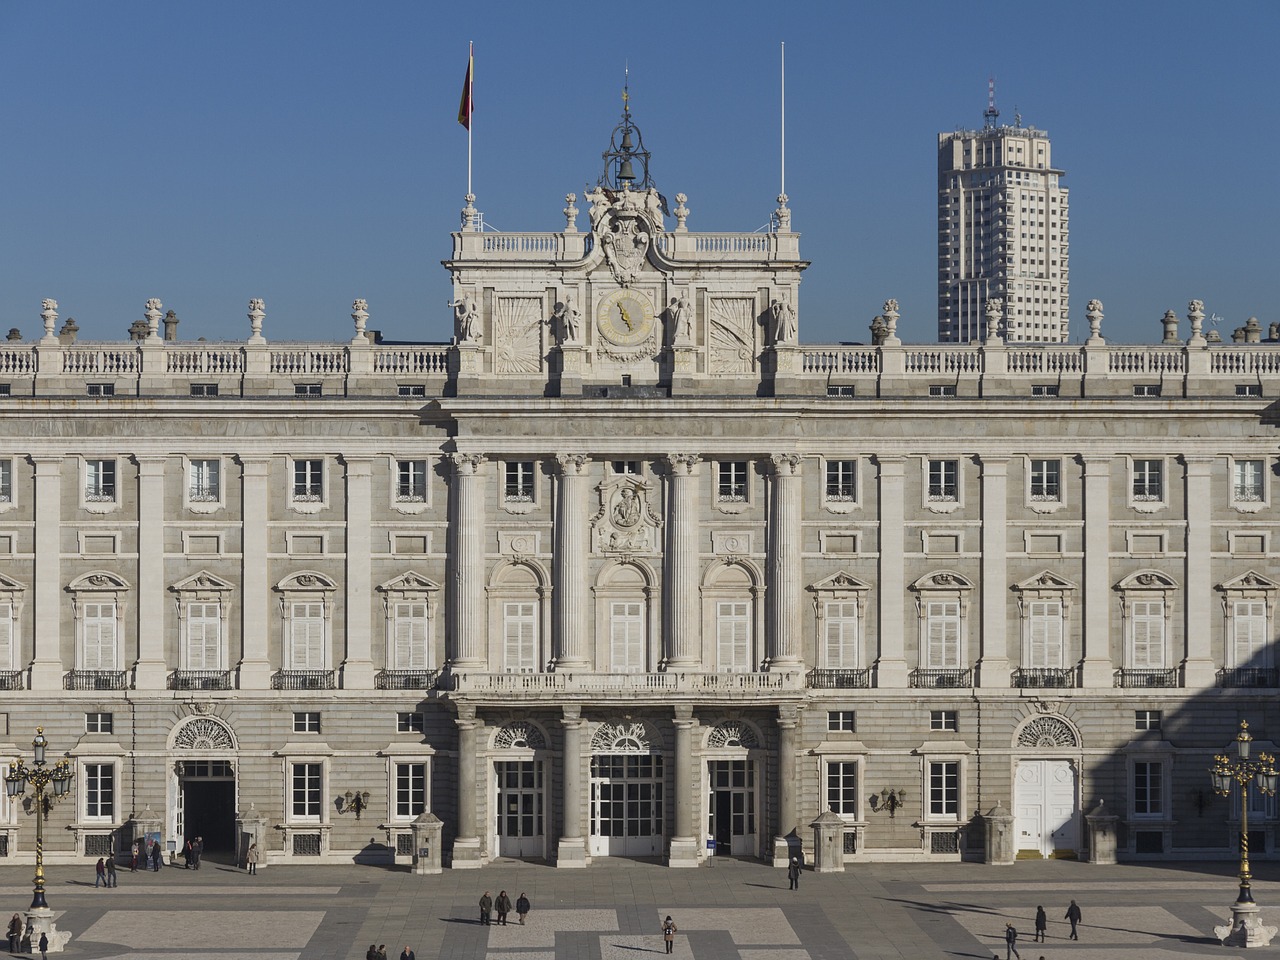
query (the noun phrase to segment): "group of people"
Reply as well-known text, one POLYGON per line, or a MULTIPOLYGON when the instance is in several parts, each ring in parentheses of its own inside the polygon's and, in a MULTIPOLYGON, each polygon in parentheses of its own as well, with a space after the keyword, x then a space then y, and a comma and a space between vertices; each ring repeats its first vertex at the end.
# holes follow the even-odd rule
POLYGON ((100 887, 112 888, 119 886, 114 856, 99 858, 96 863, 95 888, 100 887))
MULTIPOLYGON (((388 960, 388 956, 385 944, 378 945, 370 944, 366 956, 366 960, 388 960)), ((403 950, 399 957, 399 960, 416 960, 415 952, 411 949, 409 945, 405 945, 403 950)))
POLYGON ((49 944, 47 933, 42 931, 37 940, 34 936, 34 930, 32 924, 28 921, 25 925, 20 914, 15 913, 9 923, 7 931, 9 950, 10 954, 18 954, 20 951, 30 953, 33 946, 39 951, 43 960, 46 956, 49 944))
MULTIPOLYGON (((501 925, 507 925, 508 916, 514 906, 506 891, 502 890, 495 901, 486 890, 479 901, 479 921, 481 925, 491 925, 495 922, 492 918, 496 911, 496 924, 501 925)), ((525 924, 527 916, 531 909, 531 904, 525 893, 521 892, 514 905, 519 924, 525 924)))
POLYGON ((184 861, 184 869, 193 869, 198 870, 200 867, 200 863, 204 848, 203 840, 201 836, 197 836, 193 838, 190 838, 185 842, 182 854, 184 861))
MULTIPOLYGON (((1005 932, 1006 960, 1022 959, 1017 947, 1018 931, 1012 922, 1007 922, 1005 932)), ((1063 919, 1070 923, 1069 940, 1079 940, 1077 927, 1082 918, 1082 912, 1075 900, 1071 900, 1063 919)), ((1037 906, 1034 922, 1035 933, 1033 942, 1045 943, 1047 930, 1047 915, 1043 906, 1037 906)))
POLYGON ((138 837, 133 846, 130 867, 131 872, 137 872, 140 866, 143 870, 151 869, 158 872, 162 864, 163 851, 160 842, 138 837))

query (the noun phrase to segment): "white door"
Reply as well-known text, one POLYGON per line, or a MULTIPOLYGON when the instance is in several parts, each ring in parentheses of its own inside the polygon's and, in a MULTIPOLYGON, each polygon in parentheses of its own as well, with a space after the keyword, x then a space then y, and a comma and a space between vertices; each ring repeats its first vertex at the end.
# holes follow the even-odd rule
POLYGON ((1033 852, 1047 858, 1072 854, 1079 849, 1079 818, 1075 772, 1070 762, 1063 760, 1025 760, 1019 762, 1015 778, 1014 810, 1018 852, 1033 852))
POLYGON ((665 848, 663 788, 663 759, 661 755, 616 754, 593 756, 591 762, 591 834, 589 838, 589 853, 594 856, 659 856, 665 848))
POLYGON ((499 854, 504 857, 523 858, 545 856, 544 829, 544 802, 542 762, 537 760, 495 762, 495 773, 497 784, 497 833, 499 854))

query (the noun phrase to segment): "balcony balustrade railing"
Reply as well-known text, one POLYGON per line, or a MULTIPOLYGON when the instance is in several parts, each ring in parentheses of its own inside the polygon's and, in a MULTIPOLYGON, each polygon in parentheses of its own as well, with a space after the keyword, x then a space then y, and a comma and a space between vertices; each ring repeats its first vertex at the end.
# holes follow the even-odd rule
POLYGON ((859 689, 871 687, 871 671, 865 668, 849 669, 813 669, 806 674, 806 686, 811 689, 859 689))
POLYGON ((973 670, 969 668, 958 669, 928 669, 921 668, 912 671, 909 678, 909 683, 912 688, 938 689, 943 688, 965 688, 972 687, 973 670))
POLYGON ((540 697, 564 694, 590 694, 607 692, 630 693, 640 697, 648 694, 693 693, 736 695, 750 695, 762 692, 799 691, 803 689, 804 675, 799 672, 726 673, 700 673, 670 671, 657 673, 605 674, 552 672, 546 673, 458 673, 453 675, 453 689, 459 693, 489 693, 540 697))
POLYGON ((67 672, 64 678, 64 688, 68 690, 124 690, 129 689, 129 671, 102 670, 91 670, 76 669, 67 672))
POLYGON ((335 678, 332 671, 324 670, 298 670, 290 669, 279 671, 272 675, 271 682, 272 689, 287 690, 312 690, 335 689, 335 678))
POLYGON ((25 688, 25 681, 26 671, 17 670, 15 671, 0 671, 0 690, 21 690, 25 688))
POLYGON ((1077 684, 1077 672, 1075 668, 1018 668, 1013 671, 1011 681, 1013 687, 1025 689, 1032 688, 1048 689, 1053 688, 1074 688, 1077 684))
POLYGON ((169 676, 169 688, 175 690, 228 690, 233 689, 232 672, 228 670, 176 670, 169 676))
POLYGON ((1144 669, 1122 668, 1115 671, 1114 678, 1114 686, 1120 688, 1175 688, 1180 686, 1177 668, 1161 669, 1144 669))
POLYGON ((438 670, 381 670, 375 677, 375 688, 381 690, 430 690, 439 688, 442 673, 438 670))
POLYGON ((1273 668, 1247 667, 1221 668, 1217 674, 1217 686, 1225 688, 1275 688, 1280 686, 1280 670, 1273 668))

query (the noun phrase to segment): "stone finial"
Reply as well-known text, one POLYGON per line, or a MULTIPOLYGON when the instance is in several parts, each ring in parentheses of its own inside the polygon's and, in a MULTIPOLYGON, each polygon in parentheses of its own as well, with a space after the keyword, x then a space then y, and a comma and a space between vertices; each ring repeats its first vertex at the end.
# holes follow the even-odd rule
POLYGON ((144 315, 147 325, 146 340, 159 340, 159 325, 163 315, 163 306, 161 301, 155 297, 147 300, 145 304, 144 315))
POLYGON ((1280 339, 1280 322, 1273 322, 1269 324, 1268 333, 1268 340, 1274 342, 1280 339))
POLYGON ((686 204, 688 198, 686 194, 682 193, 676 193, 675 198, 677 205, 674 211, 675 216, 677 220, 676 232, 687 232, 686 222, 690 212, 686 204))
POLYGON ((884 302, 882 315, 885 327, 885 335, 883 341, 884 345, 899 345, 901 341, 896 334, 896 326, 900 317, 898 300, 894 299, 889 299, 884 302))
POLYGON ((1102 301, 1095 299, 1090 299, 1086 306, 1086 316, 1089 326, 1090 335, 1086 342, 1087 345, 1103 345, 1105 341, 1101 334, 1101 323, 1104 318, 1102 301))
POLYGON ((57 338, 61 344, 66 345, 74 344, 77 338, 79 328, 74 318, 68 317, 59 331, 57 338))
POLYGON ((355 324, 355 335, 352 342, 367 342, 365 331, 366 325, 369 318, 367 301, 363 299, 357 299, 353 301, 351 316, 355 324))
POLYGON ((887 325, 882 315, 876 315, 871 321, 870 326, 871 342, 873 346, 882 346, 887 335, 887 325))
POLYGON ((42 309, 41 316, 44 327, 44 340, 50 340, 55 339, 55 328, 58 317, 57 309, 58 305, 56 300, 46 298, 42 300, 42 309))
POLYGON ((576 225, 576 221, 579 211, 575 204, 577 197, 575 193, 571 192, 565 195, 565 201, 566 205, 562 212, 566 218, 565 233, 577 233, 578 229, 576 225))
POLYGON ((791 232, 791 212, 787 206, 788 196, 784 193, 780 193, 777 198, 778 207, 774 212, 778 232, 791 232))
POLYGON ((1173 310, 1167 310, 1163 316, 1161 321, 1163 325, 1163 336, 1162 343, 1167 344, 1179 343, 1178 330, 1178 318, 1173 310))
POLYGON ((179 319, 174 310, 168 310, 163 318, 164 330, 163 338, 167 341, 176 341, 177 337, 177 328, 179 323, 179 319))
POLYGON ((474 194, 469 193, 464 197, 465 205, 461 214, 461 227, 464 232, 477 232, 481 230, 481 216, 474 204, 476 198, 474 194))
POLYGON ((13 342, 22 340, 22 335, 20 329, 15 327, 9 329, 6 340, 13 342))
POLYGON ((1202 344, 1206 342, 1202 332, 1202 328, 1205 315, 1203 300, 1190 300, 1188 306, 1188 317, 1191 328, 1191 334, 1188 340, 1188 344, 1202 344))
POLYGON ((1261 327, 1257 317, 1248 317, 1244 328, 1245 332, 1245 342, 1250 343, 1257 343, 1261 342, 1261 327))
POLYGON ((985 301, 986 335, 986 341, 990 344, 998 343, 1000 339, 999 330, 1004 311, 1004 301, 999 298, 990 298, 985 301))
POLYGON ((247 316, 251 324, 251 333, 250 342, 263 342, 265 339, 262 333, 263 322, 265 318, 264 303, 263 299, 250 299, 249 304, 249 312, 247 316))

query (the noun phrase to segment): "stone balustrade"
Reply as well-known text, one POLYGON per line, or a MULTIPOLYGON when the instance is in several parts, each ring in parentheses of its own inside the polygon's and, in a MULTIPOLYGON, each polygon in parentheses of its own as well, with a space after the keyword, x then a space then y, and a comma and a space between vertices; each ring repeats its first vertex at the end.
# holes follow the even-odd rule
POLYGON ((611 674, 572 672, 530 673, 492 673, 462 672, 453 674, 453 691, 458 694, 553 700, 568 695, 624 694, 639 699, 679 694, 736 698, 752 698, 762 693, 801 692, 805 689, 804 672, 702 673, 679 671, 627 674, 611 674))

